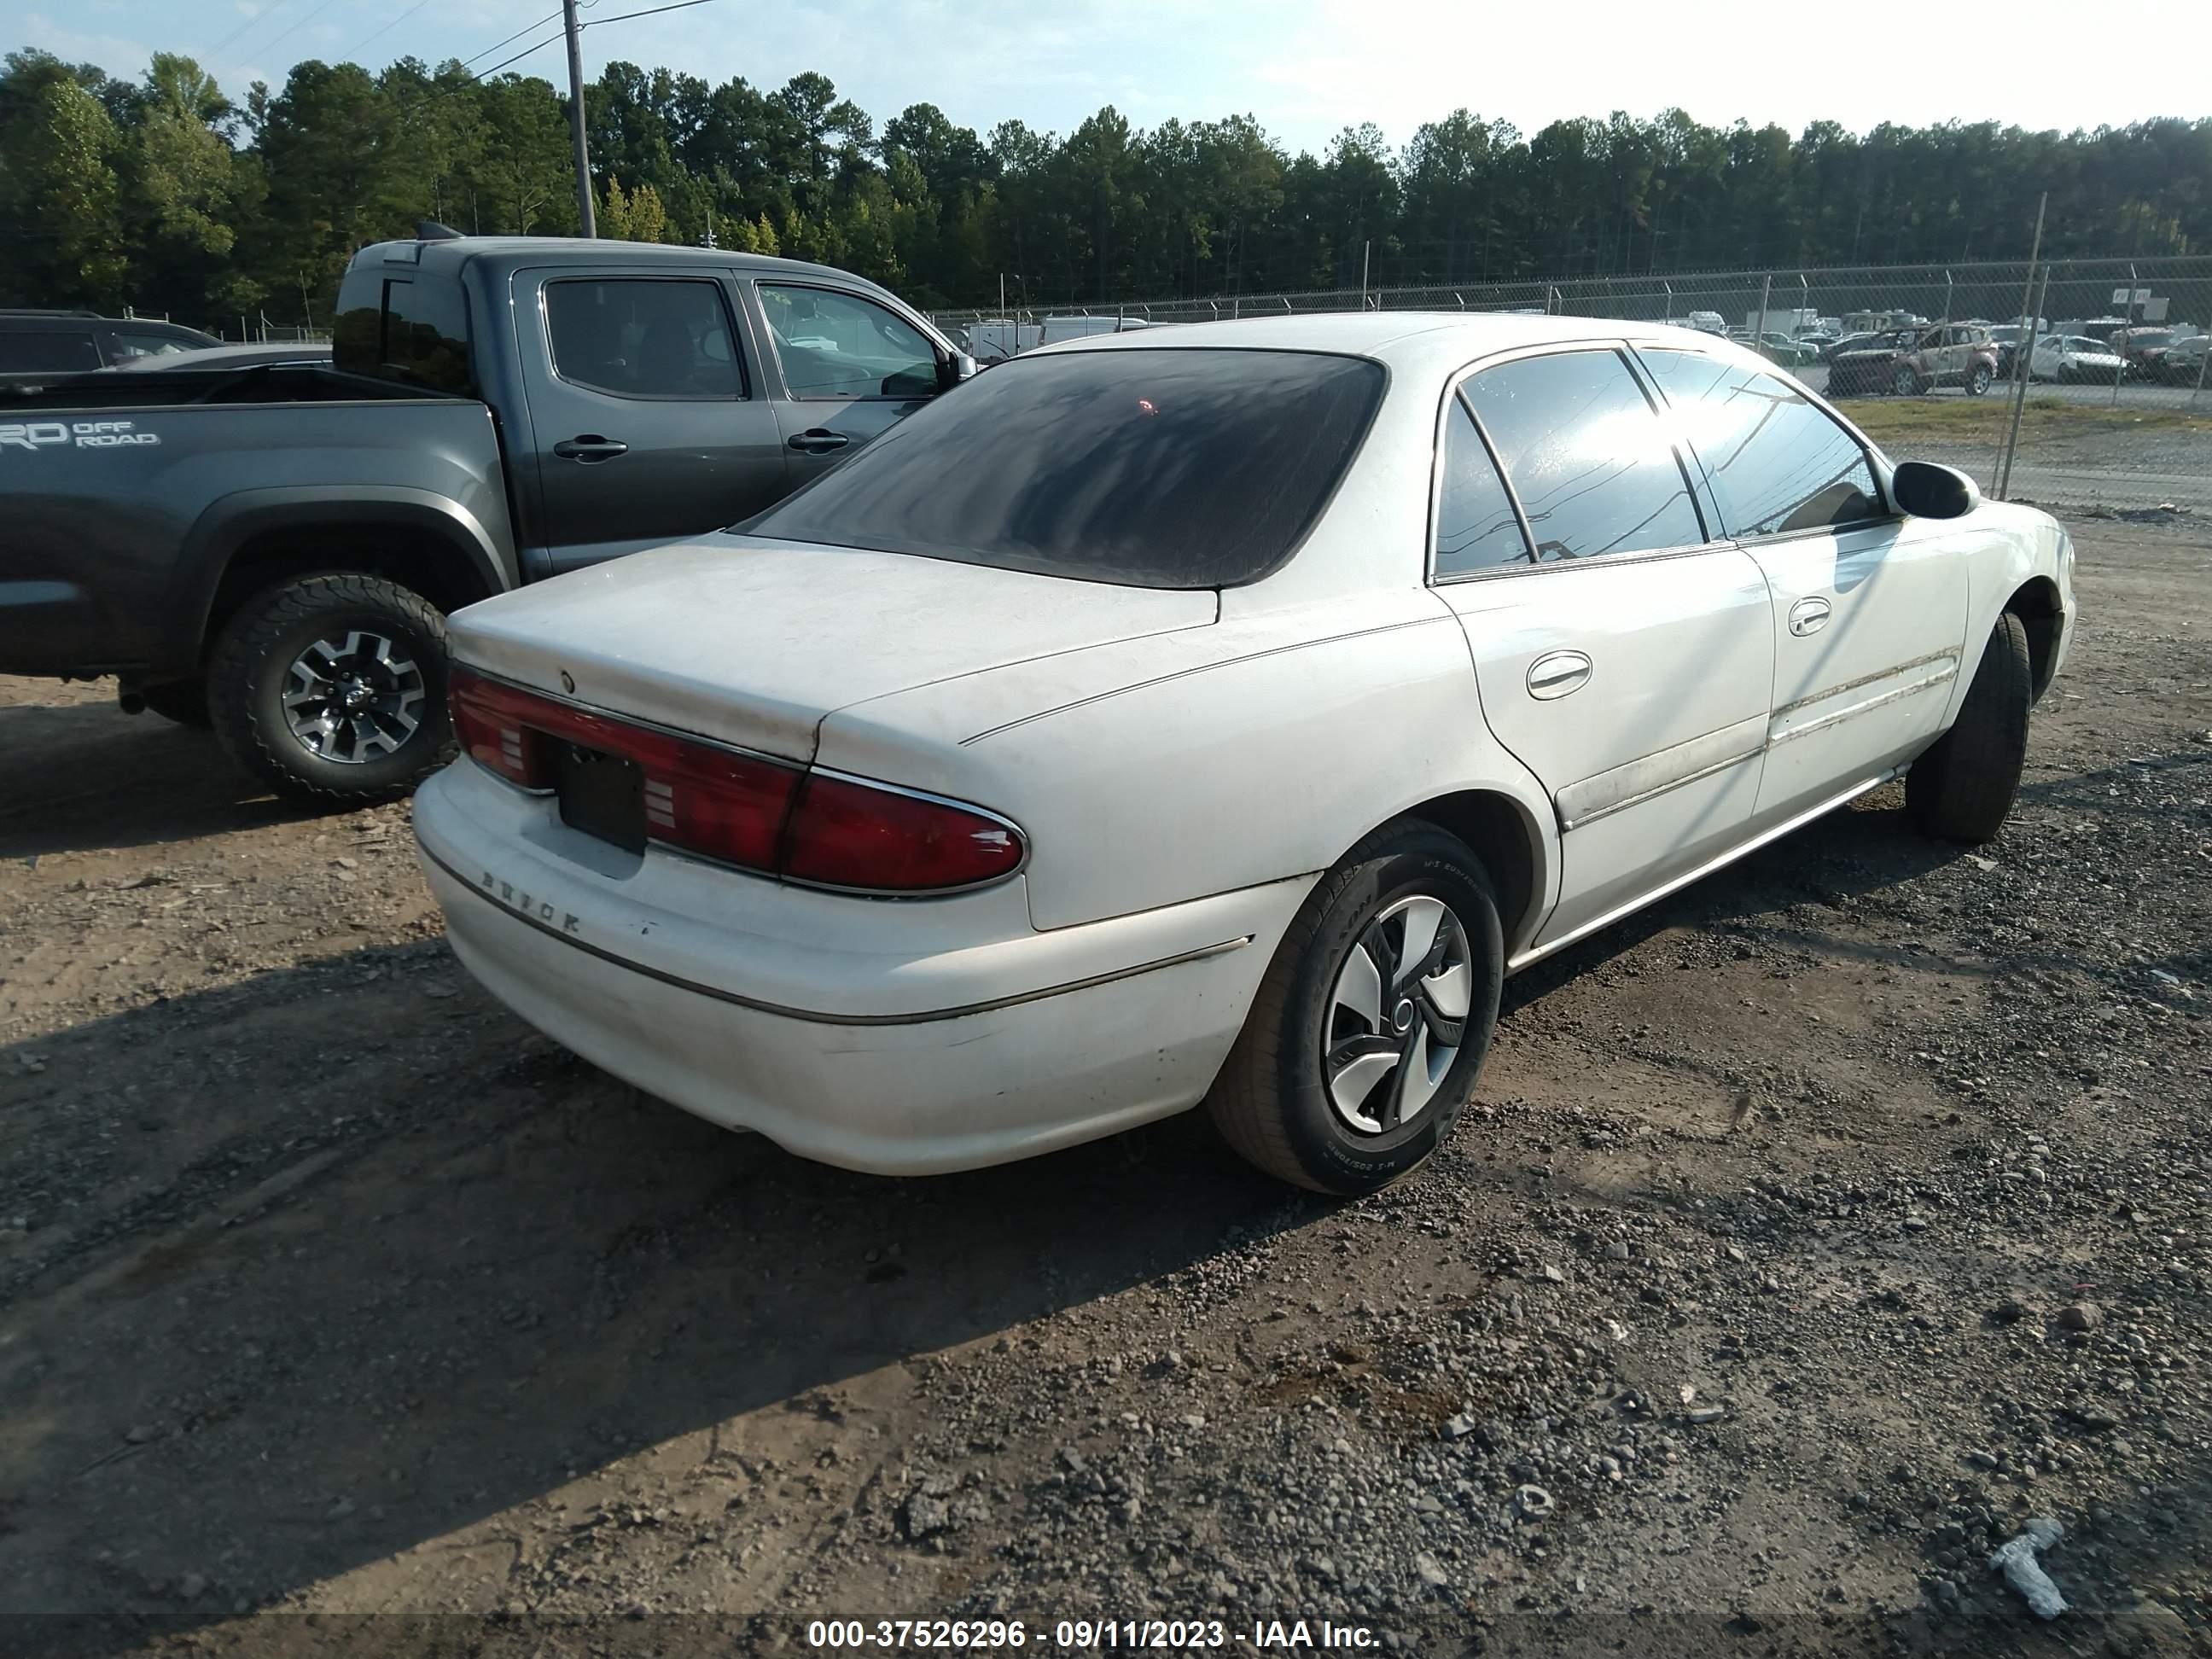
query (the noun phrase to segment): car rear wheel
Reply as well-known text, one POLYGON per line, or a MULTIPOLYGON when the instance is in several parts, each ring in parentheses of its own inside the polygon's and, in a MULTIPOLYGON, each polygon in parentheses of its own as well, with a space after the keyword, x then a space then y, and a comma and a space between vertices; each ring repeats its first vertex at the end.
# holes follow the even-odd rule
POLYGON ((2008 611, 1999 618, 1953 727, 1911 765, 1906 778, 1906 807, 1921 829, 1935 838, 1978 845, 1998 834, 2016 798, 2024 764, 2030 711, 2034 696, 2033 668, 2025 626, 2020 617, 2008 611))
POLYGON ((1984 394, 1993 383, 1995 377, 1992 368, 1986 363, 1977 364, 1972 372, 1967 382, 1967 388, 1971 395, 1979 396, 1984 394))
POLYGON ((389 581, 358 574, 325 574, 296 579, 256 596, 229 622, 215 651, 208 683, 216 732, 234 759, 283 795, 331 802, 368 802, 403 793, 450 755, 445 626, 439 611, 420 595, 389 581))
POLYGON ((1406 822, 1381 830, 1352 851, 1310 893, 1282 942, 1207 1104, 1212 1119, 1233 1149, 1269 1175, 1314 1190, 1349 1197, 1378 1189, 1413 1170, 1442 1140, 1467 1101, 1494 1029, 1504 971, 1502 927, 1487 875, 1463 842, 1430 824, 1406 822))
POLYGON ((1899 396, 1917 396, 1923 389, 1921 380, 1916 371, 1907 365, 1899 365, 1893 373, 1892 382, 1893 392, 1899 396))

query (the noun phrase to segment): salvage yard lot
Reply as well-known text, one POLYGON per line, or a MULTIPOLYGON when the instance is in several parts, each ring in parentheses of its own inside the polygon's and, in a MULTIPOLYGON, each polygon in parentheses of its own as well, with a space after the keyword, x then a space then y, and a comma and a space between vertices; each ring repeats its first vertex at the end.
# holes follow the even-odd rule
POLYGON ((430 1626, 271 1614, 477 1613, 457 1651, 687 1650, 705 1628, 659 1615, 716 1610, 713 1651, 802 1650, 809 1617, 907 1615, 1351 1620, 1410 1651, 2186 1651, 2212 1630, 2212 532, 2188 515, 2154 526, 2077 522, 2083 627, 2067 673, 2037 713, 2022 801, 2001 839, 1972 854, 1916 839, 1891 788, 1512 981, 1479 1097, 1444 1151, 1407 1184, 1349 1206, 1290 1195, 1216 1149, 1194 1116, 1019 1167, 903 1183, 814 1167, 637 1096, 518 1024, 457 968, 412 860, 404 805, 319 818, 247 797, 205 737, 113 711, 107 690, 0 680, 0 1610, 134 1615, 37 1626, 55 1649, 113 1655, 199 1638, 235 1653, 419 1647, 430 1626), (2045 1561, 2074 1609, 2038 1627, 1982 1561, 2039 1514, 2069 1529, 2045 1561))

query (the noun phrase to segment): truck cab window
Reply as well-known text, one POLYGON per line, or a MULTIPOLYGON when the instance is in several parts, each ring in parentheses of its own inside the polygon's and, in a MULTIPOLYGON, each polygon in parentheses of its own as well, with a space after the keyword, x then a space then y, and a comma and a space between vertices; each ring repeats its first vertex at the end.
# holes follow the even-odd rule
POLYGON ((734 399, 747 396, 728 309, 720 283, 699 280, 622 279, 570 279, 547 284, 545 308, 556 371, 569 383, 621 397, 645 399, 734 399))
POLYGON ((939 388, 936 353, 928 338, 888 308, 857 296, 827 289, 762 283, 757 289, 791 396, 796 399, 910 398, 932 396, 939 388))

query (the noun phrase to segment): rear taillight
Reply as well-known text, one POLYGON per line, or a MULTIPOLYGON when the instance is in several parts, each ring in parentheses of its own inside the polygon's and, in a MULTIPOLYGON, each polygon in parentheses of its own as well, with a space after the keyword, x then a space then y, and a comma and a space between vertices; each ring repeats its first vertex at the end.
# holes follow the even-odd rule
POLYGON ((456 665, 450 679, 453 720, 465 753, 494 773, 524 788, 550 792, 557 781, 556 743, 571 743, 633 761, 643 775, 644 808, 649 839, 681 850, 797 882, 872 893, 917 894, 972 886, 1008 875, 1021 866, 1026 849, 1016 828, 973 807, 860 781, 820 774, 656 728, 638 726, 494 680, 456 665))
POLYGON ((1020 836, 1009 823, 969 807, 811 772, 804 780, 787 835, 784 873, 794 880, 827 886, 881 891, 921 891, 972 886, 1010 874, 1021 865, 1024 850, 1020 836))

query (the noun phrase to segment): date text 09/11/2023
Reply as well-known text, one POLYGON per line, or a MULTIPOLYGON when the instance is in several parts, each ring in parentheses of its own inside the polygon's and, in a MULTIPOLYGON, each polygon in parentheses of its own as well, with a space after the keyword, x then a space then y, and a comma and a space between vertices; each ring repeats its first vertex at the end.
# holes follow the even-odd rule
MULTIPOLYGON (((1146 1650, 1170 1651, 1244 1647, 1267 1651, 1368 1650, 1382 1644, 1369 1626, 1299 1619, 1252 1621, 1248 1631, 1218 1620, 1060 1620, 1051 1626, 1049 1645, 1055 1649, 1089 1651, 1146 1650)), ((1048 1644, 1044 1627, 1031 1634, 1023 1620, 836 1620, 810 1621, 805 1632, 808 1645, 814 1649, 925 1648, 987 1652, 1012 1651, 1048 1644)))

